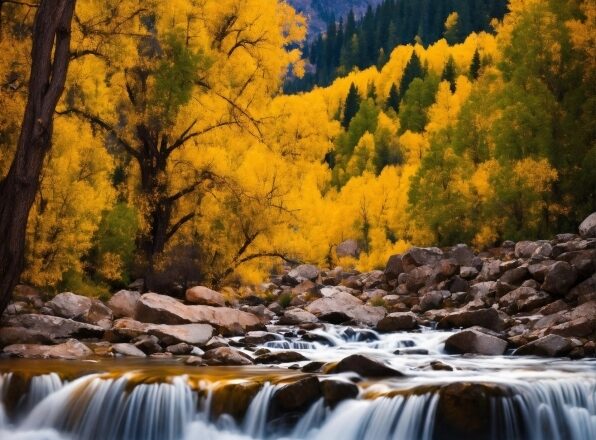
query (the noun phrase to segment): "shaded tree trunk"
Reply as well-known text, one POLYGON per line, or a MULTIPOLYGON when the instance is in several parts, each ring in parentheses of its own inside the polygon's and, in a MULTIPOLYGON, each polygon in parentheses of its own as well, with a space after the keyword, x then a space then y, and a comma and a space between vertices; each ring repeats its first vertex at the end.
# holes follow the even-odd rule
POLYGON ((27 102, 16 152, 7 175, 0 183, 0 314, 4 311, 10 300, 12 292, 20 277, 24 264, 25 238, 28 215, 39 188, 40 176, 45 157, 51 146, 53 127, 53 115, 64 88, 70 56, 70 28, 76 0, 41 0, 34 21, 32 41, 32 59, 27 102))

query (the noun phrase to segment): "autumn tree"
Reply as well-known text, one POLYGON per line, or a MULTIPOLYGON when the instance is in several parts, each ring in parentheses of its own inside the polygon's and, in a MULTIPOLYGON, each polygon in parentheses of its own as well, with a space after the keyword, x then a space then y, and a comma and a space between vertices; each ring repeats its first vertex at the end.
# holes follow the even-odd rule
POLYGON ((0 235, 3 240, 0 250, 0 313, 5 309, 23 268, 26 230, 29 213, 39 187, 39 179, 46 155, 51 148, 54 112, 63 91, 70 58, 71 22, 76 0, 42 0, 36 12, 32 34, 31 68, 29 76, 28 97, 16 151, 7 174, 0 182, 0 235))

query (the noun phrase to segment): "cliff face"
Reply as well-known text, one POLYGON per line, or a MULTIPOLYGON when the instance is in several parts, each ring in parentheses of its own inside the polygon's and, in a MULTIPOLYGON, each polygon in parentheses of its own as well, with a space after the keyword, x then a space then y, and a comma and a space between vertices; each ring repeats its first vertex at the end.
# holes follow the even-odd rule
POLYGON ((309 20, 309 39, 324 31, 328 22, 333 18, 337 20, 341 17, 346 17, 350 9, 353 9, 356 15, 359 16, 365 12, 368 5, 376 6, 382 0, 288 0, 288 2, 298 11, 303 13, 309 20))

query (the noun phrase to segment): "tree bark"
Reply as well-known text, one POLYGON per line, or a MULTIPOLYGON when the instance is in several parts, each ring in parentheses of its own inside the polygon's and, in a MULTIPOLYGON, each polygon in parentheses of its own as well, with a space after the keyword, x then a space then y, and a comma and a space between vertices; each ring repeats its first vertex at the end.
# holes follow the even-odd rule
POLYGON ((24 267, 24 259, 26 228, 30 209, 35 199, 39 186, 40 176, 45 157, 51 146, 53 127, 53 117, 56 106, 63 92, 70 58, 71 23, 76 0, 41 0, 34 21, 32 41, 32 61, 29 82, 28 99, 22 123, 20 136, 14 158, 7 175, 0 183, 0 316, 6 308, 24 267))

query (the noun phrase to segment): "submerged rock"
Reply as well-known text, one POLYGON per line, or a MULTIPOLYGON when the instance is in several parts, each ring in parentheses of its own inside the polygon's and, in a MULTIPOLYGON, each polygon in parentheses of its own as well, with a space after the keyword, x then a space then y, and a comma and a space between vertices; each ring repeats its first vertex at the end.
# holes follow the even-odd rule
POLYGON ((364 355, 356 354, 347 357, 343 359, 329 369, 329 373, 353 372, 365 377, 396 377, 405 376, 401 372, 390 367, 381 362, 364 355))
POLYGON ((309 376, 304 378, 283 386, 276 391, 273 397, 273 405, 278 409, 285 412, 304 410, 321 397, 322 393, 321 386, 319 380, 316 376, 309 376))
POLYGON ((445 342, 445 350, 449 353, 455 353, 460 354, 471 353, 485 355, 503 355, 507 346, 507 342, 499 338, 479 331, 475 329, 468 329, 455 334, 449 337, 445 342))

